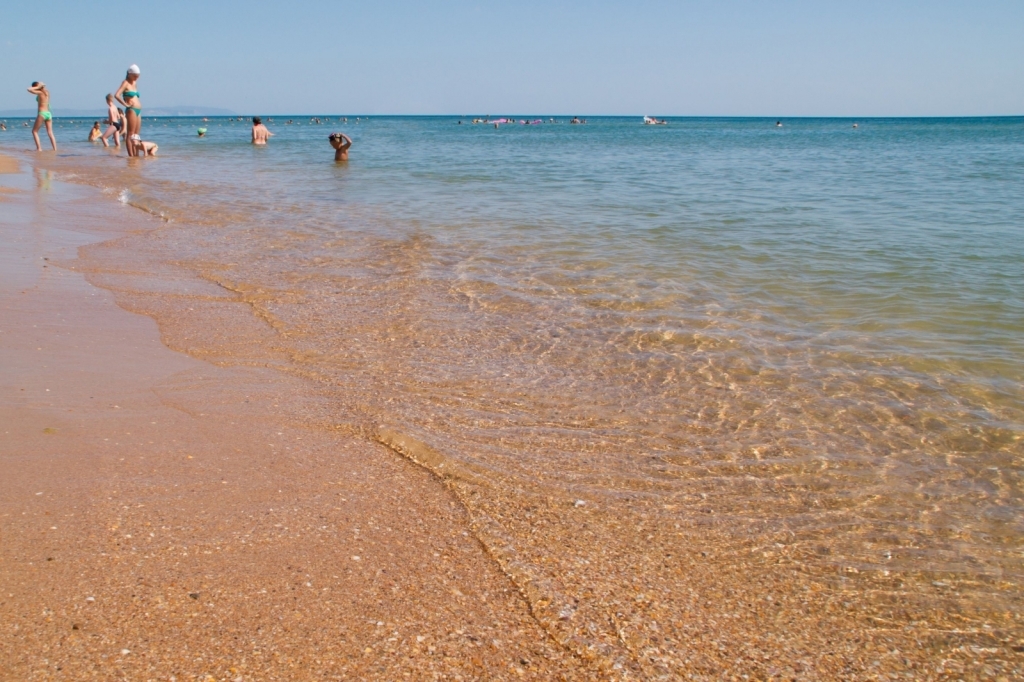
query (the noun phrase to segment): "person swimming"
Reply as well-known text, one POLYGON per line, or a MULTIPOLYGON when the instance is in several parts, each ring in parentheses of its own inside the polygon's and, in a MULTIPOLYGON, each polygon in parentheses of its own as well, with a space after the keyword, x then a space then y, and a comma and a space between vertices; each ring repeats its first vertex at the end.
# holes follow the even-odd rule
POLYGON ((38 106, 37 117, 32 129, 32 133, 35 143, 37 151, 42 151, 41 144, 38 132, 41 127, 45 125, 53 150, 57 151, 57 146, 52 127, 52 114, 49 109, 50 94, 46 88, 45 83, 36 81, 28 89, 29 93, 35 95, 38 106))
POLYGON ((139 151, 135 145, 135 140, 140 138, 142 121, 141 116, 142 107, 139 92, 136 85, 141 73, 140 69, 135 63, 128 68, 125 79, 114 94, 114 98, 125 108, 126 122, 126 130, 122 131, 126 137, 126 148, 129 156, 137 156, 139 151))
POLYGON ((352 141, 345 133, 335 132, 330 135, 328 139, 333 148, 336 150, 335 161, 348 161, 348 150, 352 145, 352 141))

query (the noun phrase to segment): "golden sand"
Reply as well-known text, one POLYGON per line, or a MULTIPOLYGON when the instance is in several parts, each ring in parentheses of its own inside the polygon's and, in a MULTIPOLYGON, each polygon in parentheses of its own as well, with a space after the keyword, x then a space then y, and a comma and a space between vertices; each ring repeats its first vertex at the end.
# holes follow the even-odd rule
POLYGON ((154 322, 116 307, 111 294, 87 284, 76 270, 75 245, 112 234, 106 204, 63 191, 56 182, 43 193, 20 192, 0 217, 0 301, 2 373, 0 377, 0 521, 3 539, 0 549, 0 679, 312 680, 345 679, 588 679, 588 667, 556 644, 530 614, 525 601, 471 533, 466 512, 436 478, 384 448, 339 432, 311 431, 288 420, 289 408, 304 398, 301 384, 264 368, 218 368, 164 348, 154 322))

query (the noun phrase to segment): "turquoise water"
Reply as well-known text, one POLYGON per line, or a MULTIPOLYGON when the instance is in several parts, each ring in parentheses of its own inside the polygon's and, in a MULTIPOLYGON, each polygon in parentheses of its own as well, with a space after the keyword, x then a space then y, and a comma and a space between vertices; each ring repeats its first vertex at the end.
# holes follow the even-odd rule
MULTIPOLYGON (((349 117, 346 124, 333 117, 321 126, 299 117, 275 117, 267 124, 276 135, 265 149, 248 145, 249 124, 221 119, 145 119, 142 137, 159 142, 161 159, 128 161, 81 142, 62 143, 63 173, 118 193, 124 201, 166 217, 175 230, 159 244, 168 257, 235 291, 261 292, 251 305, 273 320, 293 363, 333 387, 337 420, 372 430, 382 424, 426 443, 451 460, 493 478, 495 491, 542 486, 575 494, 714 499, 722 518, 765 519, 784 525, 810 546, 827 546, 836 563, 1019 577, 1024 494, 1024 119, 783 119, 671 119, 668 126, 642 126, 639 118, 589 118, 587 124, 473 125, 470 117, 349 117), (326 137, 339 129, 354 138, 350 162, 336 165, 326 137), (916 548, 892 560, 879 546, 916 548)), ((87 125, 58 122, 58 138, 84 138, 87 125)), ((12 125, 0 144, 12 148, 20 132, 12 125)))
MULTIPOLYGON (((275 117, 273 144, 265 149, 247 146, 248 124, 224 119, 146 119, 145 137, 161 144, 164 159, 145 168, 146 180, 198 184, 189 207, 208 201, 220 210, 255 210, 259 221, 293 220, 297 210, 306 225, 331 226, 339 211, 354 204, 380 214, 369 229, 396 235, 416 233, 478 252, 531 250, 529 268, 576 270, 593 266, 603 276, 667 285, 686 283, 751 314, 780 316, 781 330, 801 334, 853 334, 881 353, 902 352, 1020 379, 1021 341, 1024 201, 1019 190, 1024 170, 1024 119, 873 119, 857 121, 838 119, 796 119, 777 129, 769 119, 677 119, 669 126, 640 126, 636 119, 590 118, 587 125, 571 126, 563 116, 557 125, 470 126, 470 118, 351 118, 344 126, 334 117, 324 124, 281 125, 288 117, 275 117), (346 129, 356 140, 349 165, 334 168, 326 137, 334 129, 346 129), (211 129, 204 140, 194 134, 200 125, 211 129)), ((85 143, 64 143, 64 153, 84 154, 85 143)), ((89 125, 77 124, 73 134, 82 138, 89 125)))

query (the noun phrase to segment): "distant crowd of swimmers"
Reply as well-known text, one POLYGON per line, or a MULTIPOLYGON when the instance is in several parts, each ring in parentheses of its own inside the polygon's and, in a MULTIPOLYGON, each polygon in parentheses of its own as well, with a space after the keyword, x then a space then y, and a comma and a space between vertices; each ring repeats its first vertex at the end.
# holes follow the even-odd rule
MULTIPOLYGON (((493 119, 489 116, 483 118, 478 118, 472 119, 472 124, 481 124, 492 125, 496 128, 504 124, 513 124, 518 123, 513 117, 493 119)), ((518 121, 520 125, 539 125, 544 123, 543 119, 523 119, 518 121)), ((568 122, 571 124, 586 124, 586 119, 581 119, 574 117, 568 122)), ((554 124, 559 122, 554 118, 549 118, 548 123, 554 124)), ((462 126, 462 122, 460 119, 457 124, 462 126)))
MULTIPOLYGON (((319 125, 330 121, 330 117, 325 117, 322 119, 319 117, 311 117, 308 124, 315 125, 319 125)), ((301 125, 301 123, 288 119, 285 123, 285 125, 301 125)), ((339 122, 348 123, 348 117, 339 117, 339 122)), ((355 123, 359 123, 360 117, 355 118, 355 123)), ((272 118, 268 120, 272 122, 272 118)))

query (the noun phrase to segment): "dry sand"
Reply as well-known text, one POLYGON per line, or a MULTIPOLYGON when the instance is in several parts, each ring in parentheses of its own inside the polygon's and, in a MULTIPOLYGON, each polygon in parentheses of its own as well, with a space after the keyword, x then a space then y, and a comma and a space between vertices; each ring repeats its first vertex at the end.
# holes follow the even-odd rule
POLYGON ((90 286, 76 269, 76 247, 148 225, 139 212, 97 198, 96 191, 62 184, 41 170, 4 176, 6 200, 0 218, 0 515, 0 679, 151 680, 506 679, 593 679, 587 665, 558 646, 530 615, 526 602, 470 532, 465 511, 439 480, 385 448, 348 435, 307 429, 287 419, 288 408, 304 397, 299 385, 271 370, 217 367, 165 349, 153 320, 118 309, 110 292, 90 286))

